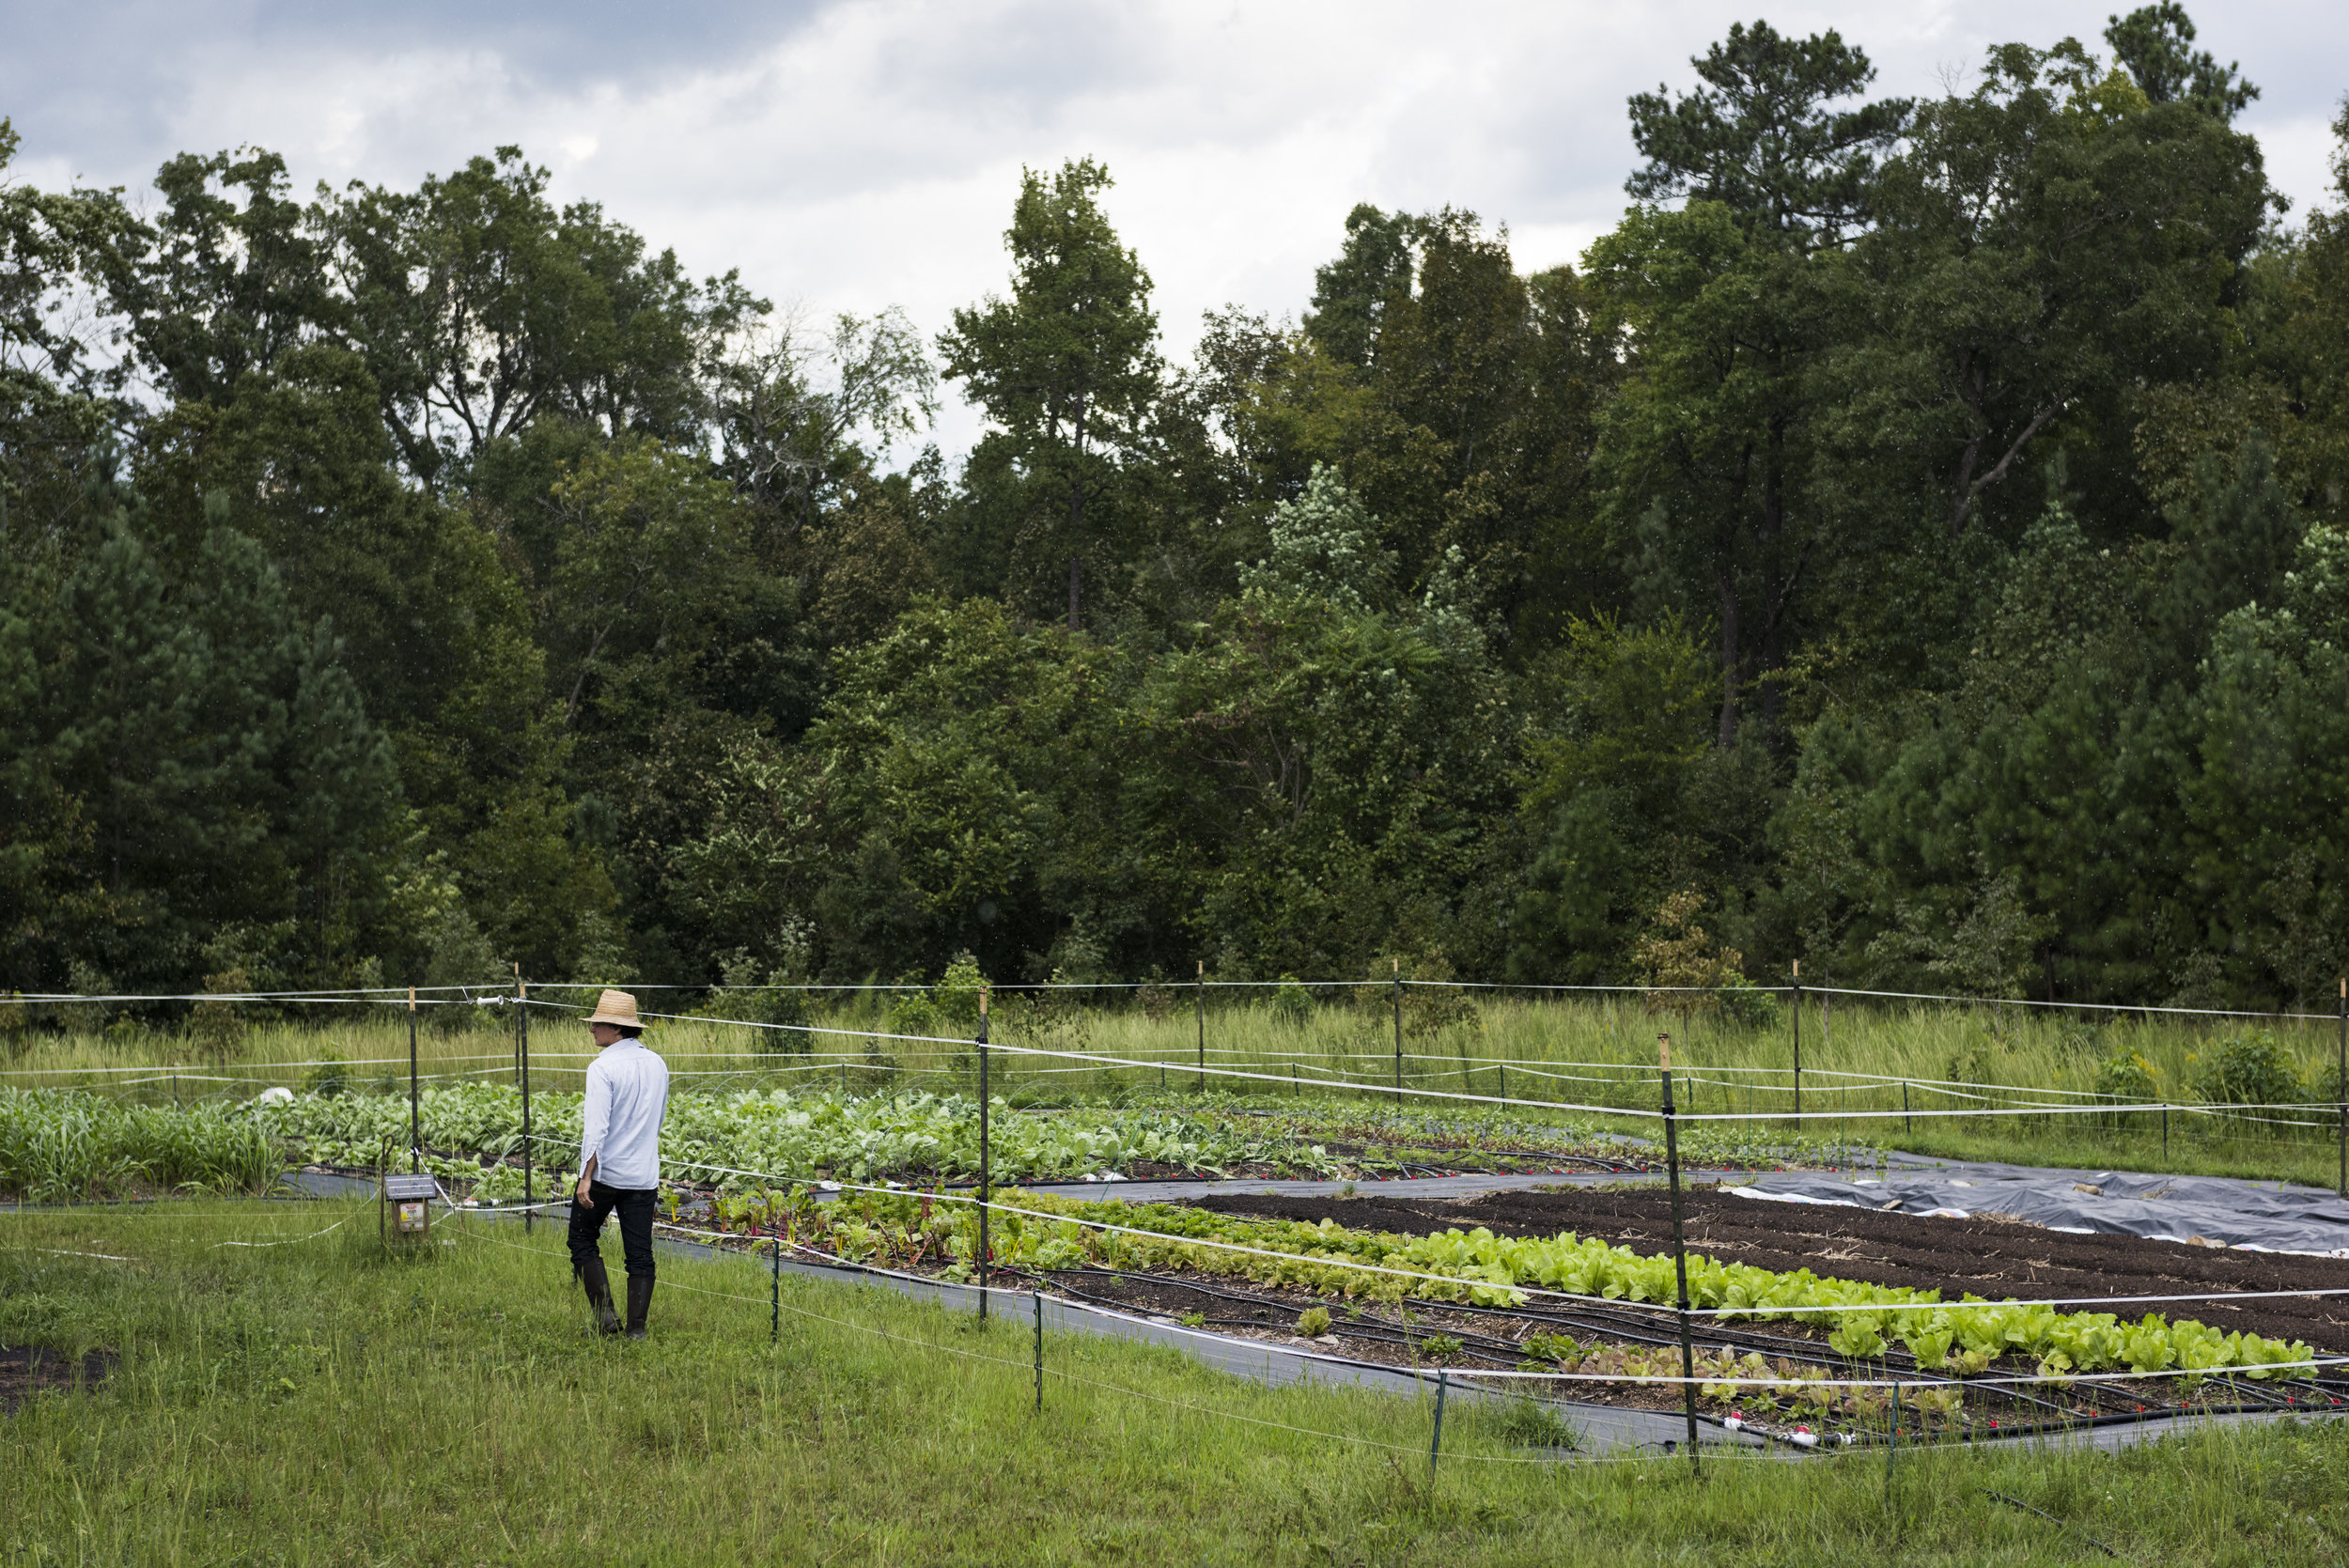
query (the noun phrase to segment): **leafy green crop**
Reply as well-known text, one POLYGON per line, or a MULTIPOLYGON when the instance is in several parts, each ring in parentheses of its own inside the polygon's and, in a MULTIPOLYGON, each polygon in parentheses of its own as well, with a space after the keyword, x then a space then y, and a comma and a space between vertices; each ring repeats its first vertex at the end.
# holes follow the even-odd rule
MULTIPOLYGON (((914 1175, 957 1178, 976 1175, 977 1104, 961 1096, 917 1094, 852 1097, 823 1092, 747 1091, 711 1094, 674 1093, 662 1135, 665 1177, 677 1182, 713 1182, 729 1193, 770 1183, 775 1176, 867 1181, 914 1175)), ((1315 1174, 1334 1172, 1337 1164, 1318 1148, 1278 1137, 1274 1127, 1232 1129, 1170 1111, 1100 1110, 1050 1114, 1019 1114, 997 1096, 990 1138, 992 1172, 1002 1181, 1082 1178, 1144 1161, 1206 1171, 1256 1162, 1315 1174)), ((270 1124, 323 1163, 371 1164, 385 1142, 405 1148, 409 1110, 404 1096, 345 1096, 303 1098, 262 1110, 270 1124)), ((501 1159, 521 1150, 520 1094, 504 1086, 471 1085, 425 1090, 421 1097, 422 1137, 430 1149, 501 1159)), ((532 1098, 540 1163, 552 1171, 567 1170, 581 1134, 580 1094, 542 1092, 532 1098)), ((499 1201, 521 1196, 521 1171, 505 1165, 485 1171, 476 1158, 432 1161, 441 1173, 478 1180, 474 1195, 499 1201)))
POLYGON ((0 1089, 0 1191, 32 1202, 54 1202, 194 1188, 226 1191, 265 1191, 285 1170, 285 1149, 269 1126, 247 1110, 207 1105, 183 1109, 121 1104, 106 1097, 70 1091, 0 1089))
MULTIPOLYGON (((188 1185, 258 1190, 276 1178, 289 1156, 333 1166, 369 1167, 410 1141, 407 1096, 340 1093, 243 1107, 147 1107, 76 1091, 0 1091, 0 1190, 47 1201, 188 1185)), ((910 1094, 857 1098, 821 1093, 768 1091, 708 1094, 674 1094, 662 1137, 666 1178, 739 1191, 785 1177, 874 1181, 895 1177, 967 1178, 977 1173, 977 1104, 961 1096, 910 1094)), ((1003 1181, 1094 1177, 1144 1162, 1208 1172, 1252 1163, 1309 1174, 1335 1173, 1336 1160, 1272 1126, 1233 1127, 1167 1110, 1108 1110, 1021 1114, 997 1097, 990 1140, 993 1173, 1003 1181)), ((522 1197, 521 1145, 521 1096, 511 1087, 476 1084, 426 1088, 418 1097, 424 1169, 492 1203, 522 1197)), ((553 1190, 572 1163, 581 1131, 581 1095, 546 1091, 532 1099, 543 1194, 553 1190)))
MULTIPOLYGON (((1529 1300, 1525 1286, 1634 1302, 1669 1303, 1676 1292, 1673 1261, 1567 1233, 1552 1237, 1501 1238, 1482 1228, 1419 1236, 1224 1215, 1177 1205, 1076 1202, 1024 1192, 1015 1203, 1032 1214, 998 1213, 993 1239, 999 1265, 1050 1269, 1082 1265, 1241 1276, 1259 1282, 1392 1301, 1411 1297, 1510 1306, 1529 1300), (1086 1222, 1124 1225, 1141 1235, 1089 1229, 1086 1222), (1200 1241, 1237 1242, 1257 1251, 1234 1251, 1200 1241), (1379 1274, 1348 1265, 1364 1264, 1402 1272, 1379 1274)), ((1938 1292, 1821 1278, 1806 1268, 1781 1273, 1690 1253, 1687 1264, 1691 1303, 1762 1321, 1785 1319, 1827 1328, 1830 1348, 1856 1360, 1879 1357, 1897 1341, 1928 1370, 1977 1373, 2010 1356, 2032 1358, 2042 1375, 2116 1371, 2190 1374, 2227 1367, 2259 1379, 2277 1364, 2309 1359, 2308 1345, 2149 1314, 2132 1323, 2109 1313, 2067 1312, 2031 1302, 1988 1302, 1971 1295, 1945 1306, 1938 1292), (1867 1311, 1920 1305, 1935 1310, 1867 1311)), ((867 1195, 848 1203, 808 1205, 803 1212, 815 1225, 837 1227, 848 1212, 862 1217, 844 1255, 867 1259, 887 1243, 890 1223, 912 1200, 867 1195)), ((1527 1350, 1541 1359, 1568 1359, 1577 1350, 1563 1340, 1527 1350)), ((966 1215, 952 1223, 975 1230, 966 1215)))

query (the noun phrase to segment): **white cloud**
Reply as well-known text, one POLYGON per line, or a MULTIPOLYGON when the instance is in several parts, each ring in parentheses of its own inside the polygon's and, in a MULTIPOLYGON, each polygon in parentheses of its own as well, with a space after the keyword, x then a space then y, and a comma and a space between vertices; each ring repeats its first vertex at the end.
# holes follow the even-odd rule
MULTIPOLYGON (((1187 351, 1202 310, 1231 302, 1276 313, 1299 309, 1354 201, 1423 209, 1451 202, 1509 225, 1521 266, 1566 262, 1617 217, 1632 154, 1624 110, 1628 93, 1690 82, 1686 59, 1756 9, 1750 0, 1454 4, 1082 4, 1070 0, 879 0, 854 5, 658 8, 610 4, 502 8, 485 32, 479 8, 440 3, 398 15, 244 2, 183 8, 132 4, 59 13, 19 38, 0 68, 0 89, 25 139, 23 177, 141 185, 171 152, 258 143, 284 152, 299 181, 404 183, 512 142, 552 166, 558 197, 593 199, 703 273, 737 265, 754 288, 819 312, 902 303, 927 331, 1005 279, 1000 240, 1019 168, 1095 154, 1118 179, 1108 206, 1154 274, 1171 350, 1187 351)), ((2202 42, 2267 89, 2245 122, 2266 139, 2272 173, 2302 210, 2324 194, 2332 110, 2349 77, 2349 23, 2336 7, 2291 1, 2205 9, 2202 42)), ((1790 33, 1835 26, 1877 60, 1882 92, 1931 94, 2000 39, 2095 40, 2112 4, 1928 3, 1897 9, 1849 4, 1772 8, 1771 21, 1790 33)), ((955 416, 941 434, 967 440, 969 418, 955 416)))

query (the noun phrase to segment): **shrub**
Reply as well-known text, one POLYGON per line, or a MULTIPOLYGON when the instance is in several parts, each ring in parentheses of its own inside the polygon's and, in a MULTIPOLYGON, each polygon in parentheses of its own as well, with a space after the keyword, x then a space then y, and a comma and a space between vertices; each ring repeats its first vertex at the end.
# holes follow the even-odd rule
POLYGON ((337 1055, 331 1053, 304 1073, 302 1088, 307 1093, 322 1098, 332 1098, 349 1092, 350 1085, 344 1064, 337 1055))
POLYGON ((738 948, 719 957, 722 984, 728 988, 716 992, 699 1011, 701 1016, 758 1025, 800 1027, 761 1028, 756 1032, 756 1048, 770 1054, 805 1054, 812 1049, 812 1038, 803 1028, 814 1020, 806 992, 794 988, 801 968, 791 962, 765 967, 745 948, 738 948))
MULTIPOLYGON (((55 1004, 54 1014, 67 1034, 95 1034, 104 1032, 116 1019, 116 1009, 109 1003, 91 1001, 71 1001, 55 1004)), ((67 989, 75 996, 103 996, 116 991, 113 979, 77 957, 69 964, 67 989)))
POLYGON ((1720 1007, 1731 1020, 1749 1029, 1766 1030, 1775 1028, 1781 1023, 1781 1002, 1776 993, 1754 985, 1734 968, 1724 974, 1723 983, 1727 987, 1719 996, 1720 1007))
POLYGON ((1313 996, 1299 981, 1293 973, 1283 973, 1271 1002, 1271 1011, 1276 1020, 1290 1027, 1301 1027, 1311 1018, 1315 1005, 1313 996))
POLYGON ((888 1030, 891 1034, 932 1038, 944 1037, 950 1027, 941 1020, 938 1010, 927 996, 920 992, 899 993, 891 1003, 888 1030))
POLYGON ((931 1031, 965 1036, 974 1033, 979 1015, 980 997, 990 984, 972 955, 965 950, 953 958, 929 998, 942 1030, 931 1031))
POLYGON ((235 1059, 250 1029, 241 1005, 224 997, 252 989, 250 973, 240 967, 205 975, 206 998, 193 1005, 189 1026, 192 1042, 201 1059, 220 1065, 235 1059))
MULTIPOLYGON (((1403 1018, 1405 1033, 1411 1039, 1426 1039, 1451 1028, 1481 1029, 1482 1014, 1470 992, 1446 984, 1455 978, 1450 961, 1439 952, 1399 957, 1399 976, 1404 980, 1428 983, 1403 986, 1403 1018)), ((1376 1011, 1384 1012, 1392 1005, 1392 977, 1397 972, 1395 957, 1390 956, 1387 966, 1390 977, 1389 986, 1375 982, 1379 965, 1372 965, 1373 984, 1362 988, 1361 994, 1376 1011)))
MULTIPOLYGON (((2157 1072, 2142 1054, 2122 1046, 2098 1063, 2093 1079, 2096 1094, 2124 1100, 2141 1102, 2160 1099, 2162 1093, 2157 1072)), ((2119 1125, 2127 1120, 2127 1113, 2114 1111, 2102 1118, 2109 1125, 2119 1125)))
MULTIPOLYGON (((482 1009, 461 1004, 479 993, 499 994, 511 989, 510 968, 460 903, 448 907, 432 930, 423 980, 427 1000, 449 1003, 423 1008, 425 1027, 437 1033, 451 1033, 473 1028, 484 1019, 482 1009), (439 987, 466 987, 459 992, 439 987)), ((223 988, 212 986, 208 977, 207 989, 223 988)))
POLYGON ((2297 1102, 2306 1096, 2306 1088, 2297 1065, 2272 1032, 2263 1030, 2246 1035, 2229 1036, 2201 1055, 2194 1080, 2195 1091, 2204 1099, 2215 1104, 2246 1106, 2297 1102))
POLYGON ((1945 1077, 1951 1082, 1986 1084, 1994 1080, 1993 1055, 1990 1041, 1977 1038, 1952 1055, 1945 1069, 1945 1077))
POLYGON ((1060 988, 1070 982, 1066 970, 1052 970, 1049 986, 1019 999, 1007 998, 998 1011, 1002 1016, 1002 1028, 993 1037, 1045 1050, 1083 1052, 1092 1049, 1091 1023, 1094 1012, 1081 991, 1060 988))

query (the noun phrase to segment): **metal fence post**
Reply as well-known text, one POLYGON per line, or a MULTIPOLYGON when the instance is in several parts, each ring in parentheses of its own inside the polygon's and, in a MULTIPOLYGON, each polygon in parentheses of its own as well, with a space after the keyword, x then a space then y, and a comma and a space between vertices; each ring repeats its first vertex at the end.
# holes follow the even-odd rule
POLYGON ((1204 977, 1204 960, 1198 960, 1194 997, 1194 1006, 1197 1033, 1197 1076, 1194 1093, 1204 1093, 1205 1083, 1204 977))
POLYGON ((1402 995, 1399 974, 1399 956, 1390 960, 1392 966, 1392 999, 1395 1100, 1398 1107, 1403 1103, 1403 1072, 1402 1026, 1400 1012, 1402 995))
POLYGON ((1801 1113, 1801 1039, 1802 990, 1800 980, 1799 959, 1795 959, 1792 966, 1793 1000, 1793 1092, 1794 1110, 1797 1123, 1797 1133, 1800 1133, 1799 1121, 1801 1113))
POLYGON ((978 1059, 979 1114, 978 1244, 975 1261, 979 1297, 978 1315, 983 1322, 989 1315, 987 1273, 990 1253, 989 1208, 991 1200, 989 1145, 989 1063, 988 1010, 988 993, 982 986, 979 1001, 980 1016, 974 1043, 978 1059))
POLYGON ((1439 1368, 1439 1373, 1430 1457, 1431 1475, 1434 1472, 1440 1451, 1445 1399, 1448 1384, 1448 1369, 1439 1368))
POLYGON ((2349 976, 2341 980, 2339 1021, 2339 1049, 2337 1066, 2337 1084, 2340 1159, 2338 1190, 2341 1196, 2349 1199, 2349 976))
POLYGON ((780 1219, 773 1217, 770 1208, 770 1219, 773 1228, 770 1310, 770 1344, 779 1343, 780 1302, 780 1265, 783 1244, 783 1227, 780 1219))
POLYGON ((411 1061, 411 1138, 412 1173, 419 1172, 421 1153, 418 1077, 417 1025, 417 1002, 416 988, 412 986, 408 988, 408 1003, 411 1061))
POLYGON ((518 963, 515 967, 519 1037, 518 1047, 522 1107, 522 1144, 525 1200, 523 1214, 526 1236, 535 1232, 535 1146, 532 1119, 532 1095, 529 1068, 528 1017, 526 982, 521 977, 518 963))
POLYGON ((1043 1406, 1043 1327, 1041 1284, 1040 1280, 1032 1289, 1032 1299, 1034 1310, 1034 1386, 1035 1411, 1040 1416, 1043 1406))
POLYGON ((1684 1403, 1692 1477, 1698 1473, 1699 1464, 1696 1402, 1697 1391, 1693 1376, 1693 1354, 1686 1263, 1682 1195, 1676 1142, 1676 1120, 1672 1094, 1670 1035, 1658 1034, 1659 1070, 1662 1091, 1662 1116, 1666 1139, 1673 1248, 1677 1282, 1676 1314, 1682 1353, 1684 1403))

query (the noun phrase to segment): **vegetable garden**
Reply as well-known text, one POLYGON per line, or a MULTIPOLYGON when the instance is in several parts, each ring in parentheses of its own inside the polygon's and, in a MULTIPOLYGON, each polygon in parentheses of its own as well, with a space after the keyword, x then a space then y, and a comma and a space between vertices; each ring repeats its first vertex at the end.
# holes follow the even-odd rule
MULTIPOLYGON (((2349 1269, 2317 1264, 2278 1279, 2280 1304, 2248 1311, 2222 1274, 2201 1295, 2158 1287, 2179 1265, 2152 1241, 2115 1276, 2056 1301, 2018 1276, 1980 1294, 1979 1235, 1952 1220, 1881 1217, 1878 1223, 1925 1227, 1945 1257, 1896 1279, 1854 1277, 1848 1237, 1772 1219, 1766 1228, 1803 1238, 1764 1263, 1599 1226, 1332 1205, 1309 1216, 1236 1211, 1229 1201, 1128 1204, 1006 1189, 1027 1183, 1245 1176, 1367 1181, 1464 1172, 1638 1176, 1660 1168, 1656 1119, 1631 1064, 1459 1056, 1451 1088, 1407 1070, 1400 988, 1391 991, 1394 1078, 1306 1086, 1294 1060, 1285 1094, 1261 1051, 1236 1068, 1195 1048, 1192 1084, 1158 1085, 1165 1065, 1095 1048, 1092 1039, 1014 1030, 1027 1044, 975 1047, 951 1037, 865 1033, 855 1053, 786 1050, 766 1071, 682 1069, 663 1139, 672 1230, 731 1245, 982 1284, 1029 1283, 1056 1296, 1355 1360, 1523 1385, 1560 1399, 1663 1409, 1690 1383, 1714 1423, 1801 1446, 2044 1429, 2186 1411, 2328 1411, 2349 1396, 2327 1354, 2349 1344, 2321 1304, 2349 1291, 2349 1269), (2114 1295, 2155 1297, 2162 1310, 2089 1311, 2114 1295), (1017 1061, 1008 1094, 986 1092, 988 1067, 1017 1061), (986 1239, 976 1208, 982 1182, 993 1193, 986 1239), (1569 1082, 1587 1101, 1550 1097, 1569 1082)), ((579 1134, 578 1094, 479 1081, 521 1063, 513 1062, 416 1082, 412 1098, 324 1059, 253 1103, 167 1106, 78 1088, 0 1089, 0 1191, 37 1202, 202 1189, 264 1191, 288 1161, 351 1172, 412 1163, 440 1178, 451 1202, 492 1209, 561 1189, 579 1134)), ((1844 1069, 1828 1070, 1842 1111, 1784 1117, 1733 1109, 1771 1093, 1757 1072, 1716 1062, 1690 1076, 1719 1108, 1673 1122, 1679 1160, 1723 1170, 1875 1162, 1890 1117, 1849 1108, 1888 1085, 1844 1069), (1827 1136, 1857 1122, 1866 1141, 1827 1136)), ((1947 1081, 1932 1087, 1975 1104, 1961 1119, 2041 1112, 2108 1125, 2164 1109, 2088 1089, 1982 1094, 1947 1081)), ((2308 1108, 2276 1100, 2274 1072, 2223 1106, 2283 1137, 2308 1108)), ((829 1025, 725 1023, 788 1043, 824 1043, 829 1025)), ((2215 1055, 2228 1072, 2277 1053, 2229 1039, 2215 1055)), ((930 1028, 952 997, 926 997, 930 1028)))
MULTIPOLYGON (((1352 1205, 1393 1220, 1379 1200, 1202 1199, 1195 1204, 1128 1204, 1021 1192, 996 1205, 990 1277, 1128 1312, 1385 1364, 1447 1370, 1470 1384, 1480 1371, 1535 1374, 1554 1396, 1669 1409, 1680 1403, 1672 1256, 1570 1232, 1507 1235, 1449 1219, 1432 1203, 1411 1231, 1361 1228, 1333 1219, 1352 1205), (1312 1207, 1315 1223, 1221 1209, 1312 1207)), ((1794 1442, 1882 1440, 1894 1381, 1906 1385, 1910 1436, 1980 1436, 2184 1412, 2330 1410, 2349 1400, 2349 1377, 2297 1337, 2199 1322, 2192 1307, 2119 1314, 1836 1277, 1837 1237, 1815 1242, 1819 1268, 1771 1269, 1691 1252, 1688 1261, 1702 1403, 1715 1420, 1794 1442)), ((855 1192, 829 1202, 800 1188, 723 1197, 680 1218, 688 1231, 779 1239, 792 1252, 968 1281, 980 1243, 972 1209, 926 1193, 855 1192)), ((2028 1227, 1873 1216, 1937 1248, 1945 1277, 1983 1274, 1978 1251, 1999 1231, 2012 1250, 2046 1252, 2050 1236, 2028 1227)), ((2135 1270, 2111 1282, 2171 1297, 2183 1248, 2126 1236, 2135 1270)), ((2333 1351, 2349 1349, 2349 1326, 2296 1302, 2260 1302, 2263 1327, 2316 1331, 2333 1351)), ((2349 1295, 2349 1265, 2295 1259, 2271 1283, 2349 1295)), ((2239 1321, 2226 1284, 2198 1299, 2239 1321)))

